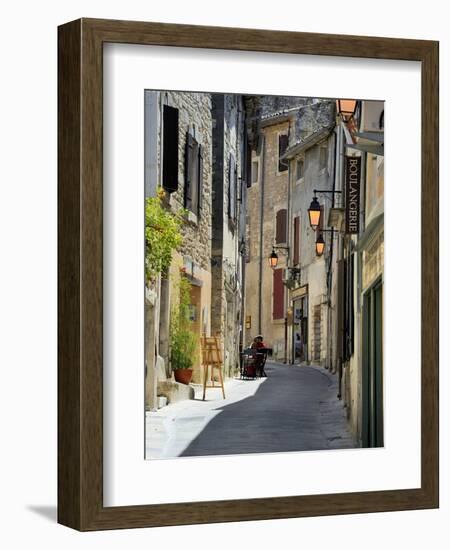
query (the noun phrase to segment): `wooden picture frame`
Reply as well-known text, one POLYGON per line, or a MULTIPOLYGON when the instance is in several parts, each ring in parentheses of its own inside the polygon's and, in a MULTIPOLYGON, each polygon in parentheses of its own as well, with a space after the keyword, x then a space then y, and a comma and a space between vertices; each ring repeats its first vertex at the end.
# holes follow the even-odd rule
POLYGON ((58 279, 58 522, 81 531, 173 525, 434 508, 438 506, 438 207, 438 43, 431 41, 317 34, 91 19, 82 19, 60 26, 58 34, 58 279), (421 258, 422 264, 421 451, 421 487, 416 489, 200 502, 110 507, 103 507, 102 388, 102 275, 102 58, 104 42, 351 57, 419 61, 422 69, 422 243, 421 258))

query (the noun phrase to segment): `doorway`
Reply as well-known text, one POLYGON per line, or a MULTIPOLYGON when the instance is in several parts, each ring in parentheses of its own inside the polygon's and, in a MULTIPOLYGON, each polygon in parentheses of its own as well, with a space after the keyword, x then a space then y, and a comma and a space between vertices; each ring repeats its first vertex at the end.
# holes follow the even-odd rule
POLYGON ((307 361, 308 355, 308 318, 307 311, 308 313, 307 295, 298 299, 293 302, 293 312, 292 351, 293 363, 301 363, 307 361))
POLYGON ((381 278, 366 291, 363 297, 363 344, 362 357, 363 361, 362 370, 362 439, 363 447, 382 447, 384 443, 383 416, 383 332, 382 283, 381 278))

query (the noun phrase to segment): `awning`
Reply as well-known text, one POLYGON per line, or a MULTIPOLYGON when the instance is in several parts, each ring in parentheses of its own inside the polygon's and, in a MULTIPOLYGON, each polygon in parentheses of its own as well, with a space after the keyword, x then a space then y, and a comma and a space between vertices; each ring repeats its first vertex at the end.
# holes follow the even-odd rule
POLYGON ((363 144, 359 143, 355 144, 348 143, 344 145, 348 148, 354 149, 359 151, 368 153, 379 156, 384 156, 384 145, 373 144, 363 144))
POLYGON ((361 138, 378 143, 383 144, 384 142, 384 132, 380 131, 369 131, 365 132, 355 132, 355 136, 359 138, 361 138))

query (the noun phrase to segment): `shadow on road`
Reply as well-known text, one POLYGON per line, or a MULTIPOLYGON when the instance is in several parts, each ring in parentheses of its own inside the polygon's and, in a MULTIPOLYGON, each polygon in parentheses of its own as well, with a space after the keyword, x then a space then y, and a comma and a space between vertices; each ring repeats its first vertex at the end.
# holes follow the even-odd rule
MULTIPOLYGON (((321 403, 336 400, 336 411, 342 410, 342 406, 330 389, 330 378, 315 367, 299 367, 271 364, 266 367, 268 377, 259 387, 255 394, 242 400, 216 409, 222 411, 210 421, 203 430, 189 445, 180 456, 197 456, 318 450, 334 448, 323 432, 322 425, 324 418, 320 411, 321 403)), ((345 421, 342 427, 346 432, 345 421)), ((252 384, 251 380, 245 383, 252 384)))

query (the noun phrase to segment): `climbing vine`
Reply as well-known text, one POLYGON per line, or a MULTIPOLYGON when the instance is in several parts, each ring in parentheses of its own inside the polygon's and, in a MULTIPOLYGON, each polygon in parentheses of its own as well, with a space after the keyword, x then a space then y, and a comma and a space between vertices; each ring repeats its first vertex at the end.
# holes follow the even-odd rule
POLYGON ((146 281, 151 284, 159 274, 166 275, 170 266, 173 252, 179 248, 182 242, 181 225, 183 220, 182 215, 173 214, 164 208, 163 201, 165 195, 164 191, 160 188, 155 197, 146 198, 145 205, 145 233, 146 253, 145 257, 146 277, 146 281))

